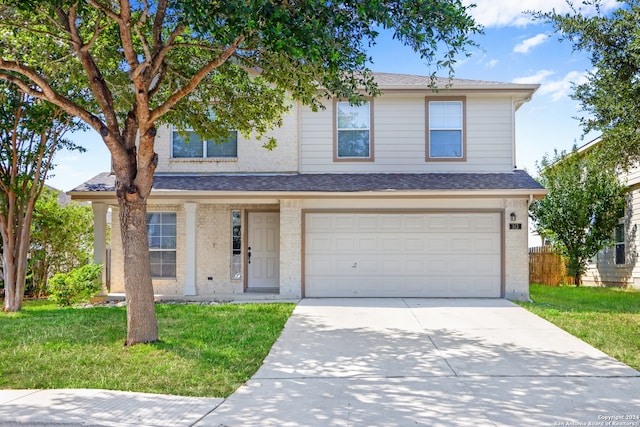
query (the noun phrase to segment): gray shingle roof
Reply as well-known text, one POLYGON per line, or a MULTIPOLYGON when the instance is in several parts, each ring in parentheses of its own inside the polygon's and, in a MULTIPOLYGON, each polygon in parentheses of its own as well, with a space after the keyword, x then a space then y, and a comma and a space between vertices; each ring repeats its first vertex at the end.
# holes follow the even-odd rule
MULTIPOLYGON (((449 84, 452 89, 502 89, 533 90, 539 86, 535 84, 520 84, 500 82, 465 79, 436 77, 435 83, 438 88, 446 88, 449 84)), ((374 72, 373 75, 376 82, 380 88, 385 89, 403 88, 426 89, 430 87, 431 81, 430 76, 374 72)))
MULTIPOLYGON (((169 175, 157 174, 154 178, 153 190, 158 191, 245 192, 364 192, 405 191, 497 190, 543 190, 541 186, 524 171, 514 171, 507 173, 432 173, 416 174, 386 173, 354 174, 287 174, 277 175, 267 174, 245 175, 169 175)), ((115 190, 115 180, 113 175, 104 172, 70 191, 73 192, 107 192, 115 190)))

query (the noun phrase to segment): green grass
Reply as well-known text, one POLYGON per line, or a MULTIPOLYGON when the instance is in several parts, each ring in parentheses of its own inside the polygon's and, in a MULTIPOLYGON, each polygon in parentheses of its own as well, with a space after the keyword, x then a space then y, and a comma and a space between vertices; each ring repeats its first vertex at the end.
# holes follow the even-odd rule
POLYGON ((571 286, 551 287, 540 285, 530 285, 530 296, 534 303, 519 303, 524 307, 620 361, 640 371, 640 292, 636 290, 628 290, 613 288, 575 287, 571 286))
POLYGON ((228 304, 213 306, 206 305, 158 304, 156 308, 161 342, 127 347, 123 345, 126 334, 126 313, 124 308, 108 307, 80 308, 59 308, 46 301, 27 301, 20 313, 0 313, 0 388, 10 389, 69 388, 95 388, 193 396, 226 397, 251 377, 260 366, 294 308, 294 304, 228 304))

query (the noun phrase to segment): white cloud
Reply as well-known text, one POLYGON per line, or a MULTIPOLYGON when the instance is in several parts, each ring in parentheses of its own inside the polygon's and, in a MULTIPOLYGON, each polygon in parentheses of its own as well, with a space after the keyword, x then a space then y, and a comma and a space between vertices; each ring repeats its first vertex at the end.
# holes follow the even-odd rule
POLYGON ((493 60, 489 60, 485 65, 485 68, 489 69, 494 68, 498 65, 499 61, 500 60, 495 59, 491 59, 493 60))
MULTIPOLYGON (((525 26, 531 23, 531 16, 524 12, 531 11, 535 11, 550 12, 554 10, 558 13, 566 13, 571 11, 570 7, 565 0, 520 0, 516 1, 512 0, 508 1, 502 0, 462 0, 466 6, 476 2, 476 6, 469 11, 479 24, 488 27, 515 26, 525 26)), ((606 11, 620 7, 620 3, 616 0, 602 0, 602 11, 606 11)), ((581 11, 586 14, 594 14, 594 8, 583 6, 581 11)))
POLYGON ((586 82, 586 72, 572 71, 565 75, 562 79, 543 83, 539 91, 540 95, 549 94, 554 102, 567 97, 573 93, 573 84, 581 84, 586 82))
POLYGON ((514 79, 512 83, 529 84, 541 84, 538 95, 549 95, 553 101, 558 101, 562 99, 567 98, 573 93, 573 84, 583 84, 586 80, 586 72, 571 71, 559 79, 550 79, 555 73, 549 70, 541 70, 532 75, 521 77, 514 79))
POLYGON ((550 70, 546 70, 542 69, 544 70, 540 70, 534 74, 529 76, 520 77, 513 79, 513 83, 524 84, 537 84, 541 83, 548 77, 556 73, 550 70))
POLYGON ((529 52, 533 48, 546 42, 549 38, 548 34, 540 33, 533 37, 524 40, 516 45, 513 50, 516 53, 521 53, 525 54, 529 52))

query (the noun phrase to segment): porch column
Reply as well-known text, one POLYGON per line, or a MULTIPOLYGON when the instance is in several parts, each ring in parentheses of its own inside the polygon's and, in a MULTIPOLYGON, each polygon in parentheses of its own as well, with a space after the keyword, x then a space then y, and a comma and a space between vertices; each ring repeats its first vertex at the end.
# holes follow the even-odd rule
POLYGON ((280 296, 284 298, 300 298, 302 294, 302 230, 301 226, 302 222, 302 201, 294 199, 282 199, 280 205, 280 296))
POLYGON ((106 278, 106 271, 108 267, 105 265, 106 255, 106 219, 108 206, 105 203, 93 202, 91 203, 94 219, 94 250, 93 259, 95 264, 100 264, 103 266, 102 271, 102 276, 101 280, 102 284, 102 290, 99 295, 107 295, 108 293, 106 278))
POLYGON ((197 215, 197 203, 192 202, 184 203, 185 217, 185 266, 184 287, 183 294, 186 296, 191 296, 196 295, 196 270, 197 266, 196 257, 196 248, 197 242, 196 237, 197 215))

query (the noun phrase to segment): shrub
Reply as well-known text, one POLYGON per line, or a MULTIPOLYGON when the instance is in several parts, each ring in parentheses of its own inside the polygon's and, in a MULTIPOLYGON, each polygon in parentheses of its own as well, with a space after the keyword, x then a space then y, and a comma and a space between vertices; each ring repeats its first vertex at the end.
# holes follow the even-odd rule
POLYGON ((49 281, 49 289, 50 299, 61 306, 69 306, 81 301, 87 300, 101 289, 101 277, 102 265, 96 264, 90 264, 77 268, 68 273, 59 273, 53 276, 49 281))

